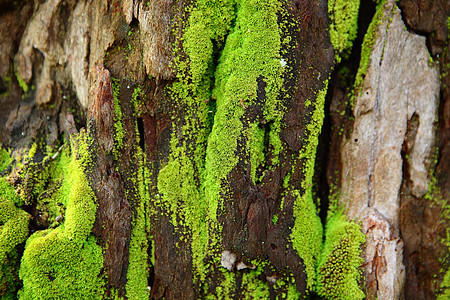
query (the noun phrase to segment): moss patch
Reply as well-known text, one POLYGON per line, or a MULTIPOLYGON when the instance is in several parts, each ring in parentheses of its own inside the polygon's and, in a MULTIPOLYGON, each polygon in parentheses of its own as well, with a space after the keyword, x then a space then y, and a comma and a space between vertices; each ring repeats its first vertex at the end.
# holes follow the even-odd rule
POLYGON ((361 247, 365 241, 365 237, 358 224, 348 221, 346 216, 339 212, 337 212, 329 218, 326 228, 326 238, 323 250, 320 256, 318 267, 317 293, 321 296, 327 299, 364 299, 365 296, 359 284, 362 270, 360 268, 364 262, 361 256, 361 247))
POLYGON ((20 299, 59 299, 63 298, 82 299, 102 299, 104 281, 101 272, 103 265, 103 259, 101 247, 96 243, 96 238, 90 234, 95 217, 96 208, 95 197, 84 173, 91 162, 88 150, 90 142, 85 133, 81 132, 79 136, 72 146, 72 155, 69 163, 64 166, 64 180, 60 189, 60 193, 67 204, 66 220, 60 227, 37 232, 30 237, 27 241, 19 273, 20 277, 23 281, 23 288, 18 294, 20 299))
POLYGON ((292 196, 296 199, 294 203, 294 213, 295 223, 292 229, 291 237, 292 243, 294 248, 302 259, 305 266, 307 277, 307 288, 312 289, 315 283, 316 274, 315 269, 322 245, 322 237, 323 231, 321 222, 318 216, 312 193, 312 188, 316 151, 323 122, 325 97, 327 89, 328 81, 326 81, 323 89, 317 93, 314 103, 311 103, 314 107, 311 118, 311 120, 307 126, 308 135, 300 152, 298 158, 302 165, 302 169, 304 173, 304 179, 301 184, 303 193, 297 190, 292 191, 292 196))
POLYGON ((13 159, 10 155, 10 151, 9 151, 5 149, 0 146, 0 172, 4 171, 8 166, 12 163, 13 159))
POLYGON ((377 34, 378 27, 382 20, 383 20, 386 0, 382 0, 377 6, 375 14, 368 28, 367 32, 364 37, 361 52, 361 57, 359 67, 355 79, 354 88, 356 89, 350 99, 350 104, 353 109, 354 105, 354 98, 358 95, 363 84, 366 72, 369 65, 371 52, 377 37, 376 32, 377 34))
POLYGON ((4 178, 0 178, 0 299, 14 299, 15 293, 19 285, 17 278, 18 274, 18 269, 17 267, 19 258, 17 251, 17 246, 25 241, 28 235, 28 224, 31 216, 16 206, 18 203, 22 202, 14 191, 14 187, 7 182, 4 178))
POLYGON ((343 0, 330 0, 328 3, 328 10, 330 17, 330 38, 334 49, 337 62, 340 62, 342 53, 344 55, 346 50, 351 49, 353 41, 356 37, 357 33, 358 13, 359 12, 360 0, 353 0, 349 1, 343 0))

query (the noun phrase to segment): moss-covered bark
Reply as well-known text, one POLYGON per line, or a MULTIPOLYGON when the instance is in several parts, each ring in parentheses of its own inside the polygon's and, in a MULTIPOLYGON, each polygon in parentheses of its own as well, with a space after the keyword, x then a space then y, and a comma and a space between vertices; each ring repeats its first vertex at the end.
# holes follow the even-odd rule
MULTIPOLYGON (((358 221, 348 219, 341 201, 335 199, 340 183, 340 165, 329 179, 338 186, 330 191, 330 199, 320 199, 319 188, 328 189, 317 177, 329 156, 316 155, 322 130, 339 73, 349 64, 354 68, 346 92, 354 95, 339 104, 349 129, 354 101, 360 90, 370 59, 376 29, 386 1, 381 2, 367 33, 358 28, 358 14, 365 4, 358 1, 225 0, 221 1, 80 1, 71 0, 28 3, 0 2, 6 13, 0 13, 0 31, 8 24, 15 24, 20 32, 9 42, 0 42, 5 54, 0 60, 7 68, 0 67, 0 105, 8 116, 1 128, 0 173, 0 299, 112 299, 279 298, 322 297, 326 299, 363 299, 371 288, 365 287, 363 273, 365 236, 358 221), (363 46, 360 58, 353 62, 355 48, 353 42, 363 46), (9 15, 28 17, 10 20, 9 15)), ((340 140, 336 129, 324 132, 337 138, 330 143, 337 153, 340 140)))

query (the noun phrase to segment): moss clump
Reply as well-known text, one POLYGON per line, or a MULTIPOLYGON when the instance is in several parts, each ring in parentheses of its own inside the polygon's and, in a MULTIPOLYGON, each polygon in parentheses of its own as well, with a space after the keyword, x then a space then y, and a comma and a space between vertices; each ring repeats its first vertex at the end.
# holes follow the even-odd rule
POLYGON ((28 225, 30 217, 26 212, 16 207, 16 205, 22 202, 19 198, 14 189, 4 178, 0 178, 0 299, 13 299, 19 283, 17 278, 18 272, 17 266, 19 257, 17 251, 17 246, 25 241, 28 235, 28 225))
POLYGON ((356 38, 357 32, 357 25, 360 0, 353 0, 349 1, 343 0, 330 0, 328 3, 328 10, 330 18, 330 38, 334 49, 337 62, 340 62, 341 58, 340 55, 352 47, 353 40, 356 38))
POLYGON ((90 234, 95 218, 96 209, 95 196, 84 173, 91 162, 88 150, 90 142, 85 133, 81 132, 79 137, 72 145, 72 155, 69 163, 64 166, 64 179, 60 190, 61 196, 67 204, 66 219, 62 225, 55 229, 50 229, 34 233, 27 241, 23 256, 19 274, 23 282, 23 288, 18 295, 20 299, 60 299, 64 298, 77 299, 102 299, 104 281, 101 272, 103 265, 103 259, 101 247, 96 242, 96 238, 90 234))
POLYGON ((97 245, 95 237, 91 236, 81 243, 77 243, 70 239, 64 231, 63 226, 56 229, 41 231, 34 234, 28 239, 21 265, 20 272, 20 277, 23 281, 24 286, 18 295, 20 299, 102 299, 103 291, 103 280, 100 274, 103 264, 103 260, 101 247, 97 245))
POLYGON ((347 299, 351 300, 360 299, 364 299, 365 296, 358 283, 361 276, 361 272, 360 268, 364 260, 360 257, 361 253, 361 247, 365 241, 365 237, 358 224, 347 221, 347 217, 340 212, 336 212, 329 218, 326 228, 326 238, 323 250, 320 256, 318 267, 318 277, 316 290, 319 295, 327 299, 347 299))

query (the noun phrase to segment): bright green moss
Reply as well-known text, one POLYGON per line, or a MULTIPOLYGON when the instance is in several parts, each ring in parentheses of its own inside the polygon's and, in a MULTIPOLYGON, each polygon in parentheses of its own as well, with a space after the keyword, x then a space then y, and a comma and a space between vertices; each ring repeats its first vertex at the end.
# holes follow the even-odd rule
POLYGON ((129 252, 129 264, 127 274, 126 294, 129 299, 135 299, 137 300, 149 298, 148 283, 149 272, 148 259, 148 245, 146 219, 146 213, 150 200, 148 188, 151 182, 148 182, 149 176, 144 155, 141 150, 138 150, 137 158, 139 162, 139 170, 136 175, 137 187, 140 201, 134 205, 136 211, 133 218, 129 252))
POLYGON ((101 247, 96 242, 96 238, 90 234, 95 218, 96 207, 95 196, 84 173, 92 162, 88 153, 90 141, 84 132, 81 132, 78 138, 72 145, 72 153, 69 164, 62 164, 64 179, 59 192, 67 206, 65 222, 56 229, 50 229, 34 233, 27 241, 23 256, 19 274, 23 282, 23 289, 18 293, 19 299, 98 299, 102 298, 104 281, 101 272, 103 265, 103 259, 101 247))
POLYGON ((27 242, 20 269, 20 278, 23 280, 24 288, 18 293, 19 299, 25 299, 36 300, 41 299, 45 300, 54 299, 102 299, 103 295, 103 280, 101 275, 101 270, 103 266, 103 259, 101 247, 96 243, 96 239, 92 236, 87 237, 85 241, 77 243, 69 239, 62 226, 56 229, 41 231, 34 234, 27 242))
MULTIPOLYGON (((210 232, 220 232, 220 228, 217 224, 217 214, 221 212, 224 202, 233 201, 232 196, 228 190, 227 176, 242 158, 250 164, 250 175, 253 181, 257 181, 257 167, 265 162, 265 155, 264 142, 265 130, 259 126, 260 120, 251 120, 243 119, 244 113, 255 105, 264 106, 263 117, 266 122, 272 122, 270 136, 270 144, 280 143, 278 134, 284 109, 279 97, 283 81, 282 77, 283 71, 281 60, 281 36, 278 24, 278 15, 280 8, 278 1, 251 1, 237 1, 235 25, 226 39, 224 48, 220 55, 216 70, 213 97, 217 101, 213 127, 208 139, 205 168, 205 195, 208 206, 208 219, 210 232), (265 93, 265 97, 262 101, 257 103, 258 92, 265 93), (261 89, 258 85, 258 80, 265 88, 261 89), (243 149, 238 149, 238 144, 242 145, 243 149)), ((209 249, 213 249, 220 242, 209 236, 209 249)), ((254 290, 264 289, 264 284, 256 279, 254 290)), ((276 158, 280 152, 271 152, 272 156, 276 158)), ((275 149, 279 151, 280 147, 271 146, 271 150, 275 149)))
POLYGON ((369 26, 366 34, 365 34, 362 46, 360 63, 357 74, 355 80, 354 86, 355 90, 350 100, 351 107, 353 108, 354 104, 354 98, 359 92, 360 87, 362 86, 367 69, 369 65, 370 59, 370 55, 376 39, 377 35, 378 26, 381 22, 384 15, 384 12, 386 0, 382 0, 377 6, 376 12, 369 26))
POLYGON ((122 119, 122 113, 119 100, 120 88, 120 84, 121 86, 120 80, 114 78, 110 78, 112 79, 112 84, 114 103, 115 114, 114 118, 115 134, 115 143, 114 154, 117 159, 118 155, 118 150, 122 149, 123 145, 124 132, 123 128, 122 119))
MULTIPOLYGON (((266 93, 264 116, 267 122, 281 123, 283 107, 278 98, 283 82, 282 76, 280 31, 277 21, 279 9, 278 1, 238 1, 237 10, 236 25, 226 39, 226 43, 219 60, 215 75, 216 80, 213 96, 217 101, 217 109, 214 120, 214 125, 208 140, 206 159, 206 195, 211 220, 215 220, 215 215, 219 206, 221 187, 227 175, 238 162, 237 147, 239 138, 243 135, 244 127, 242 117, 246 109, 255 104, 258 87, 258 79, 266 83, 265 92, 266 93)), ((257 122, 244 125, 249 129, 244 143, 246 150, 246 157, 251 163, 252 177, 255 181, 256 168, 264 160, 263 145, 263 131, 257 127, 257 122)), ((277 139, 272 134, 272 141, 277 139)))
POLYGON ((315 156, 324 117, 324 105, 328 82, 326 81, 323 89, 318 92, 314 105, 315 106, 312 115, 311 120, 307 126, 308 135, 300 152, 298 161, 303 162, 302 169, 304 173, 304 179, 301 184, 303 191, 303 195, 297 190, 292 191, 292 194, 295 198, 293 215, 295 219, 295 223, 292 229, 291 237, 292 243, 294 248, 302 259, 305 266, 307 277, 307 285, 308 289, 312 289, 316 278, 315 269, 322 245, 322 237, 323 231, 321 222, 318 216, 312 193, 312 184, 314 172, 315 156))
POLYGON ((18 275, 18 262, 21 260, 15 248, 14 250, 8 253, 6 260, 0 263, 0 299, 5 300, 12 300, 17 299, 16 295, 17 291, 20 287, 20 283, 17 279, 18 275))
POLYGON ((295 280, 293 276, 291 275, 286 275, 286 280, 280 278, 275 280, 276 281, 273 287, 277 294, 277 299, 286 299, 291 300, 298 299, 302 299, 301 295, 297 289, 295 284, 295 280))
POLYGON ((361 270, 360 268, 363 263, 361 256, 361 247, 365 241, 365 237, 358 224, 347 221, 347 217, 340 212, 336 212, 333 216, 329 218, 326 228, 326 238, 324 247, 319 259, 318 270, 318 277, 316 290, 319 295, 327 299, 346 299, 350 300, 363 299, 365 296, 358 283, 361 276, 361 270))
POLYGON ((178 81, 174 83, 170 89, 172 96, 178 103, 178 109, 183 110, 183 119, 178 119, 173 123, 181 127, 181 134, 175 127, 171 142, 171 153, 167 164, 158 174, 158 191, 161 195, 160 203, 171 217, 172 223, 178 231, 184 233, 182 239, 186 242, 191 241, 194 275, 194 279, 203 282, 205 278, 205 270, 204 259, 206 255, 207 236, 206 213, 207 207, 201 182, 204 169, 207 133, 211 130, 208 126, 208 115, 209 107, 206 103, 210 100, 213 74, 213 60, 214 44, 220 45, 223 41, 225 35, 231 27, 231 22, 234 17, 234 1, 213 2, 200 0, 189 10, 188 24, 183 34, 182 44, 177 44, 175 48, 175 58, 178 81), (183 52, 188 56, 178 55, 183 52))
POLYGON ((440 287, 441 293, 437 296, 437 300, 446 300, 450 299, 450 270, 447 270, 447 271, 442 282, 441 283, 440 287))
POLYGON ((341 58, 340 55, 352 47, 353 40, 356 38, 357 32, 357 25, 360 2, 359 0, 353 0, 349 1, 343 0, 330 0, 328 3, 328 10, 330 18, 330 38, 334 49, 337 62, 340 62, 341 58))
POLYGON ((275 225, 277 224, 279 218, 278 215, 273 215, 272 219, 272 223, 275 225))
POLYGON ((4 171, 12 162, 13 160, 14 159, 10 157, 10 151, 8 151, 5 149, 1 148, 1 145, 0 147, 0 172, 4 171))
POLYGON ((269 286, 267 282, 263 283, 260 278, 264 275, 262 268, 257 268, 254 270, 250 270, 242 274, 242 285, 243 289, 242 294, 242 299, 270 299, 269 286))
POLYGON ((4 178, 0 178, 0 299, 14 299, 15 293, 18 285, 17 278, 18 272, 17 267, 18 259, 18 255, 16 251, 16 246, 17 246, 25 241, 28 235, 28 225, 30 217, 26 212, 16 207, 16 204, 22 202, 14 191, 14 187, 7 183, 4 178))
POLYGON ((63 194, 67 204, 65 227, 65 233, 69 239, 79 243, 85 241, 91 230, 94 222, 97 205, 94 194, 83 171, 92 163, 88 150, 89 138, 82 133, 78 139, 77 152, 80 158, 76 158, 74 153, 72 159, 68 165, 68 172, 69 176, 66 177, 61 188, 63 194))

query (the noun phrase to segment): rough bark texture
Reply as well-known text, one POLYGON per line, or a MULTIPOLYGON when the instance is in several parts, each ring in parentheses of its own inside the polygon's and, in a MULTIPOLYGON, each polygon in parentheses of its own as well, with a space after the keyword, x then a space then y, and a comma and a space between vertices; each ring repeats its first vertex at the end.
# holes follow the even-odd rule
POLYGON ((56 0, 23 2, 0 0, 0 209, 0 299, 32 299, 42 289, 75 298, 82 292, 90 299, 288 298, 311 295, 327 299, 433 299, 448 292, 448 259, 449 191, 450 115, 448 63, 448 1, 383 1, 378 5, 356 1, 282 1, 232 0, 222 1, 56 0), (75 200, 81 182, 88 181, 81 189, 95 198, 90 203, 75 200), (91 225, 88 212, 74 223, 74 212, 93 209, 97 210, 91 225), (90 226, 81 240, 74 230, 90 226), (324 117, 325 124, 318 149, 319 137, 324 117), (63 253, 52 251, 55 242, 63 253), (355 27, 359 10, 358 33, 355 27), (93 277, 92 284, 82 280, 93 277))

